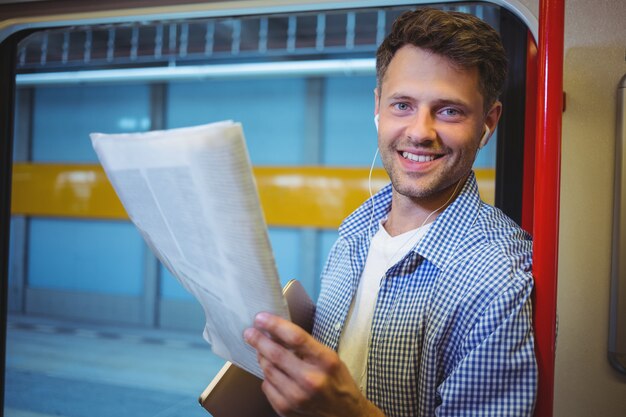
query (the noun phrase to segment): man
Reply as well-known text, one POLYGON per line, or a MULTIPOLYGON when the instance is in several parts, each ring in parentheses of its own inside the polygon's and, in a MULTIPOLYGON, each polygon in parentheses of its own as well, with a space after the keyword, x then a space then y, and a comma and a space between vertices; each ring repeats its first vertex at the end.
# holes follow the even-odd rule
POLYGON ((531 315, 531 238, 498 210, 480 201, 472 166, 477 152, 496 128, 503 107, 498 100, 506 75, 506 59, 498 34, 475 16, 426 9, 402 14, 378 50, 375 102, 379 152, 392 182, 348 217, 339 229, 339 237, 324 268, 313 337, 286 321, 263 312, 257 316, 253 329, 247 329, 243 336, 258 352, 259 362, 266 376, 262 388, 273 406, 281 416, 531 416, 534 405, 537 373, 534 354, 531 315))

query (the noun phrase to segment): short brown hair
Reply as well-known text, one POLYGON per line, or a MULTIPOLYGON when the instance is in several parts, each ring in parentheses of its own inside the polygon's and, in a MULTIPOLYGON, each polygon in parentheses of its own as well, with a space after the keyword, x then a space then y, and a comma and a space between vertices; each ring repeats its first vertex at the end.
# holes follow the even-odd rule
POLYGON ((507 71, 507 59, 499 34, 489 25, 473 15, 457 12, 448 12, 427 8, 423 8, 403 13, 394 23, 391 32, 384 40, 377 50, 376 62, 377 84, 380 90, 387 69, 396 52, 402 47, 408 44, 430 51, 446 58, 461 69, 477 68, 479 73, 479 85, 487 111, 502 93, 507 71))

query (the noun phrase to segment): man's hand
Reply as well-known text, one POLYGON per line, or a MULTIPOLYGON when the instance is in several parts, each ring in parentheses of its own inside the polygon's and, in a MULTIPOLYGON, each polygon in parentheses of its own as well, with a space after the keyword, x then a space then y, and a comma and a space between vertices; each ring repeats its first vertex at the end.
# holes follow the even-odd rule
POLYGON ((282 417, 310 416, 323 417, 337 416, 352 417, 384 416, 378 409, 362 395, 346 367, 335 352, 317 341, 297 325, 281 318, 267 313, 259 313, 256 317, 253 328, 247 329, 244 333, 245 341, 257 350, 259 363, 266 377, 261 387, 273 407, 282 417))

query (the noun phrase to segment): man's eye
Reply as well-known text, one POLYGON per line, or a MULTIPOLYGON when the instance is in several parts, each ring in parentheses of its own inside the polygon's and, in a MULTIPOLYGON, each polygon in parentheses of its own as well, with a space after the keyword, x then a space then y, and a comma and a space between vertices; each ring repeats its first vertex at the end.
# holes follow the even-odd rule
POLYGON ((396 109, 401 111, 405 111, 409 109, 409 107, 407 103, 397 103, 394 105, 396 109))
POLYGON ((445 116, 448 117, 455 117, 461 115, 461 113, 458 109, 452 108, 444 108, 441 113, 445 116))

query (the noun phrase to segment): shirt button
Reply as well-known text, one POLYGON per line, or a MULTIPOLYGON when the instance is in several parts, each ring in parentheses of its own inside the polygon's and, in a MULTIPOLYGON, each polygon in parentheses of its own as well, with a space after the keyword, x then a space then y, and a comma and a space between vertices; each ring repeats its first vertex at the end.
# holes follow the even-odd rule
POLYGON ((339 331, 341 328, 341 324, 342 323, 339 322, 335 323, 334 329, 337 331, 339 331))

